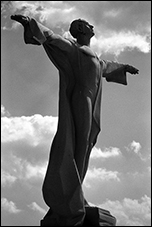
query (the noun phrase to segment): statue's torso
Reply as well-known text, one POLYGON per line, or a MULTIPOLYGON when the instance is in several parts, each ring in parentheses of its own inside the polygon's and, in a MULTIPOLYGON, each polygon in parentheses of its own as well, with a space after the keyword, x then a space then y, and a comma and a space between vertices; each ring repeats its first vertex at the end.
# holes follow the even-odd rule
POLYGON ((75 86, 74 91, 80 92, 84 95, 89 95, 94 101, 94 99, 96 95, 101 77, 101 67, 100 62, 97 56, 89 47, 85 46, 81 47, 76 47, 78 48, 75 54, 75 64, 73 65, 74 69, 75 86))

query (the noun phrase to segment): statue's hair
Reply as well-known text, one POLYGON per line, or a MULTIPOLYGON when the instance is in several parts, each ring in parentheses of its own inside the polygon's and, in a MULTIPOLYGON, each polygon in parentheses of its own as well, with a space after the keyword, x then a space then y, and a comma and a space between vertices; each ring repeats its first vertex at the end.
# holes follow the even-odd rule
POLYGON ((78 38, 77 37, 80 32, 78 28, 79 24, 85 21, 86 20, 79 19, 77 19, 73 21, 72 22, 70 26, 70 29, 69 30, 71 34, 74 38, 78 38))

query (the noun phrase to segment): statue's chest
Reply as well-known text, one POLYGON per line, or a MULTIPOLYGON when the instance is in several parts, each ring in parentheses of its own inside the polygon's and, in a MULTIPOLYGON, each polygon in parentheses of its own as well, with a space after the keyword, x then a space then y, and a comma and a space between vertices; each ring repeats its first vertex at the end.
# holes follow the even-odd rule
POLYGON ((97 84, 101 75, 100 76, 101 68, 100 62, 98 58, 95 54, 94 54, 83 51, 81 51, 79 52, 78 63, 79 73, 77 75, 77 79, 82 83, 85 85, 90 86, 88 87, 93 86, 97 84))

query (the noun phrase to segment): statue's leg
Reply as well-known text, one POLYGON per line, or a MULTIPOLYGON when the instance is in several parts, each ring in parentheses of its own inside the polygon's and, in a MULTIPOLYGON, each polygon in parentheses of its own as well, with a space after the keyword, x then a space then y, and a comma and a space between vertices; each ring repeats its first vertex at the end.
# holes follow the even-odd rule
POLYGON ((73 97, 72 101, 73 101, 72 109, 74 118, 75 134, 75 149, 74 154, 75 160, 78 170, 81 180, 83 178, 83 174, 85 166, 85 161, 89 144, 89 138, 91 129, 92 121, 92 102, 89 96, 86 96, 80 92, 77 92, 73 97))
POLYGON ((85 161, 83 174, 82 181, 82 183, 84 179, 88 168, 90 156, 92 149, 96 142, 98 131, 98 127, 97 129, 96 124, 94 120, 92 120, 92 124, 91 129, 89 140, 89 145, 86 155, 85 161))

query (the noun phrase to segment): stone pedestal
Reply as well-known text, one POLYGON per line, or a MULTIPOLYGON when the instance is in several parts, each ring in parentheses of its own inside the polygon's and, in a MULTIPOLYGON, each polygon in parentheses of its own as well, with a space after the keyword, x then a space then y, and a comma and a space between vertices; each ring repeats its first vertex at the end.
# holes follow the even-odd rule
MULTIPOLYGON (((85 207, 86 213, 82 226, 86 226, 84 227, 93 226, 116 226, 116 218, 111 215, 110 212, 101 208, 88 206, 85 207)), ((65 219, 58 216, 59 215, 53 214, 51 210, 49 210, 45 217, 41 221, 41 225, 39 226, 66 226, 65 223, 65 219), (61 224, 58 224, 59 223, 61 224)))

